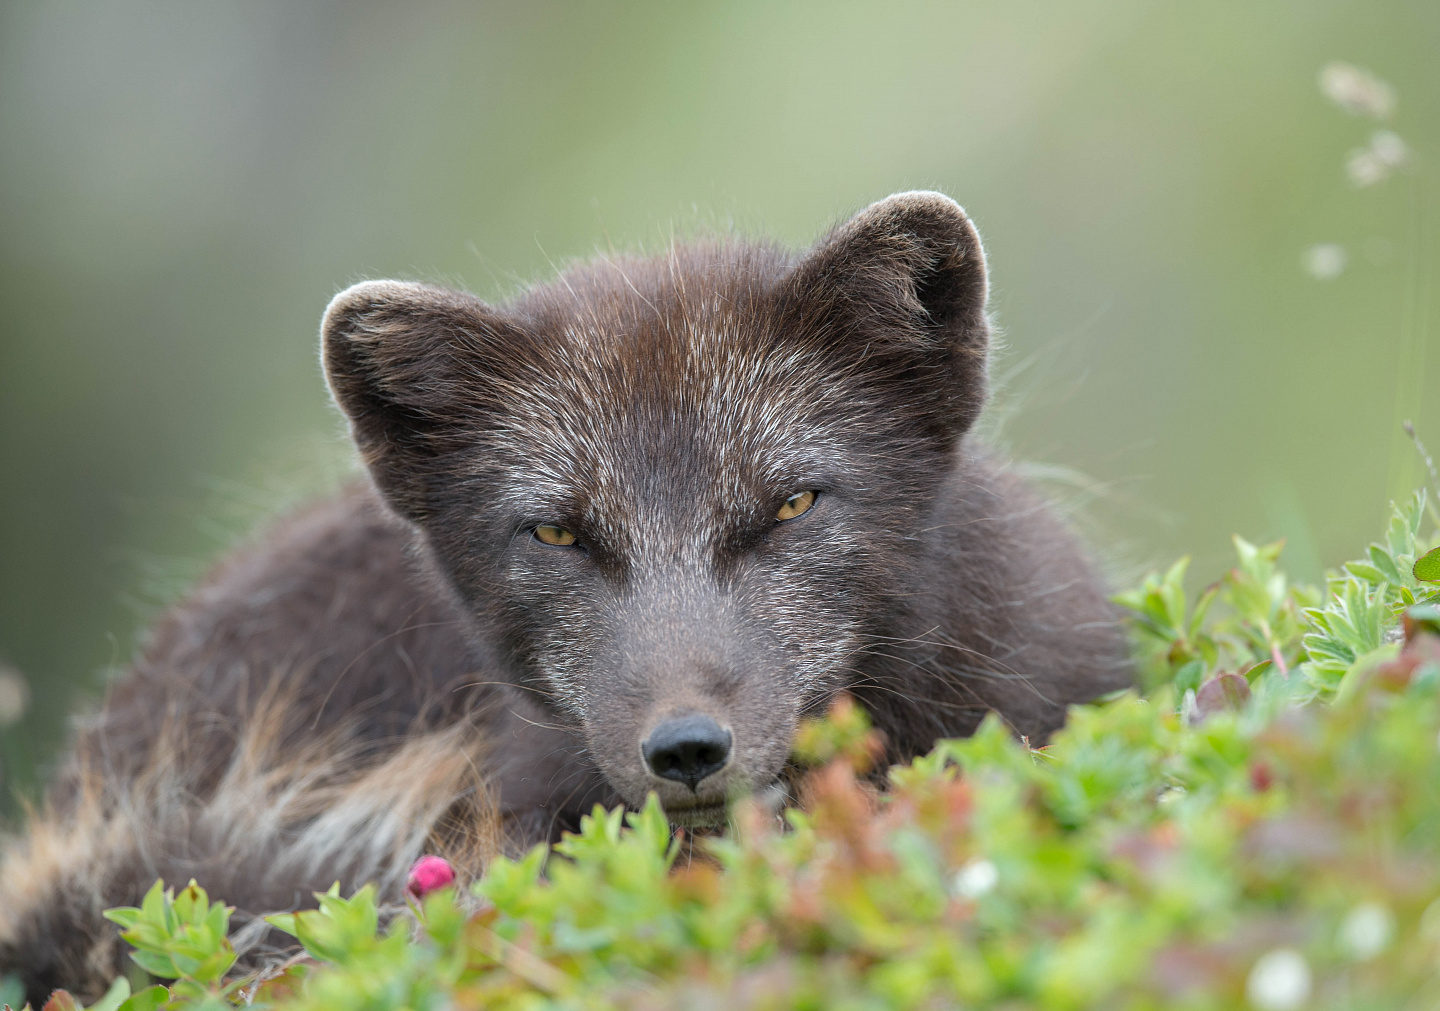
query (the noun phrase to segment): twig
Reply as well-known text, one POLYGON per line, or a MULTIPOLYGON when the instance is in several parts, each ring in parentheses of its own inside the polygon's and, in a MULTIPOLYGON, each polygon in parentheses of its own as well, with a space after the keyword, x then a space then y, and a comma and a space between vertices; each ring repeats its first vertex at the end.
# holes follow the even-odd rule
POLYGON ((1435 462, 1420 439, 1412 422, 1406 419, 1401 425, 1413 441, 1430 477, 1432 497, 1428 505, 1428 509, 1435 524, 1440 527, 1440 475, 1435 462))

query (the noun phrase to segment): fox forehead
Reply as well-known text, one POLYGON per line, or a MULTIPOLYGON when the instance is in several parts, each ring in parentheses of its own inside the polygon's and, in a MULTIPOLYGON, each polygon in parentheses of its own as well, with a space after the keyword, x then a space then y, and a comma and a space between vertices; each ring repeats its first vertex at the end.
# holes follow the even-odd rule
POLYGON ((542 309, 528 313, 534 332, 525 363, 503 403, 494 403, 481 439, 484 449, 506 459, 506 498, 558 508, 582 499, 593 508, 622 507, 632 516, 643 502, 672 503, 678 497, 732 509, 794 489, 790 484, 834 468, 837 452, 865 399, 836 389, 834 370, 814 344, 783 331, 754 277, 744 282, 742 298, 732 272, 714 270, 705 284, 671 285, 672 274, 640 279, 649 289, 615 290, 616 276, 585 278, 591 298, 582 300, 566 281, 552 287, 542 309), (595 299, 592 289, 603 281, 612 285, 607 298, 595 299))
POLYGON ((682 512, 691 528, 774 506, 772 499, 809 488, 846 482, 855 462, 842 454, 843 434, 817 375, 803 386, 770 380, 750 362, 716 356, 709 368, 676 370, 663 363, 634 358, 580 363, 573 370, 550 376, 488 425, 480 452, 496 454, 505 463, 491 472, 499 478, 497 501, 525 515, 597 522, 612 516, 653 527, 682 512), (742 384, 754 390, 746 396, 735 392, 742 384), (666 373, 663 377, 647 376, 649 370, 666 373))

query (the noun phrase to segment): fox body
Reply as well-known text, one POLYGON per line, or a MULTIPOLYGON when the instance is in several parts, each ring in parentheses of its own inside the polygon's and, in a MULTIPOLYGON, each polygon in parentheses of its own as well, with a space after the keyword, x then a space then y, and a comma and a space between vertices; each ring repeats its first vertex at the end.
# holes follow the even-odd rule
POLYGON ((870 206, 801 254, 739 241, 682 246, 657 259, 607 260, 576 268, 498 308, 458 292, 394 281, 361 283, 335 297, 322 323, 324 369, 371 479, 288 519, 229 561, 161 620, 136 663, 78 735, 74 754, 10 855, 0 886, 0 969, 18 972, 37 997, 50 985, 95 990, 120 967, 119 946, 98 910, 136 901, 156 877, 197 880, 239 907, 237 945, 260 958, 267 942, 258 914, 300 905, 312 890, 373 880, 393 899, 418 854, 441 851, 473 875, 487 856, 556 837, 596 802, 639 805, 652 790, 677 825, 715 825, 737 792, 783 794, 789 744, 798 720, 848 691, 867 709, 895 761, 909 758, 997 711, 1017 732, 1040 740, 1062 722, 1065 706, 1129 683, 1121 636, 1101 587, 1069 533, 1019 480, 965 437, 986 399, 986 266, 978 236, 958 204, 937 193, 902 193, 870 206))

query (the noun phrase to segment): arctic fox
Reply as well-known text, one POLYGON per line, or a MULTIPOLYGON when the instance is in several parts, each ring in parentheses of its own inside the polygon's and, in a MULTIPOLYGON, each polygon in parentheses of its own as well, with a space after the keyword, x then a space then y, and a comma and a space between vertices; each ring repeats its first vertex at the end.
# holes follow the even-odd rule
POLYGON ((499 307, 455 291, 393 280, 356 284, 331 301, 322 324, 324 371, 368 470, 369 481, 289 518, 228 560, 158 623, 132 670, 114 685, 0 875, 0 969, 18 973, 35 999, 55 985, 93 994, 122 967, 121 946, 99 910, 136 901, 157 876, 179 884, 192 876, 239 908, 237 943, 252 961, 265 953, 262 913, 296 907, 338 879, 347 890, 373 880, 393 899, 418 854, 439 851, 474 875, 489 855, 557 837, 595 803, 640 805, 652 791, 678 826, 720 823, 727 798, 746 791, 782 792, 796 722, 847 691, 865 707, 896 762, 971 730, 991 711, 1037 742, 1062 723, 1066 707, 1129 683, 1123 638, 1102 587, 1072 536, 1020 480, 966 436, 987 398, 987 270, 979 236, 958 204, 940 193, 908 192, 870 205, 799 256, 770 245, 725 240, 681 246, 655 259, 604 260, 575 268, 499 307))

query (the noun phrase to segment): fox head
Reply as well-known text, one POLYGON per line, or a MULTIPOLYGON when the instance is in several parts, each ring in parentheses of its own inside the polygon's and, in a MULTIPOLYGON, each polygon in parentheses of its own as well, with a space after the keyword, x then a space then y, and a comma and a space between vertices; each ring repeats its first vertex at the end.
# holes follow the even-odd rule
POLYGON ((979 237, 959 205, 941 194, 913 191, 870 205, 798 258, 774 248, 738 243, 685 246, 657 259, 607 260, 575 269, 501 307, 435 287, 390 281, 363 282, 336 296, 323 318, 323 357, 328 380, 376 486, 394 510, 416 526, 465 608, 505 657, 507 679, 536 692, 558 719, 574 727, 610 784, 632 805, 656 790, 673 822, 712 823, 730 794, 769 787, 783 771, 796 721, 866 677, 866 652, 913 596, 913 571, 933 546, 926 523, 961 439, 985 401, 987 338, 985 262, 979 237))

